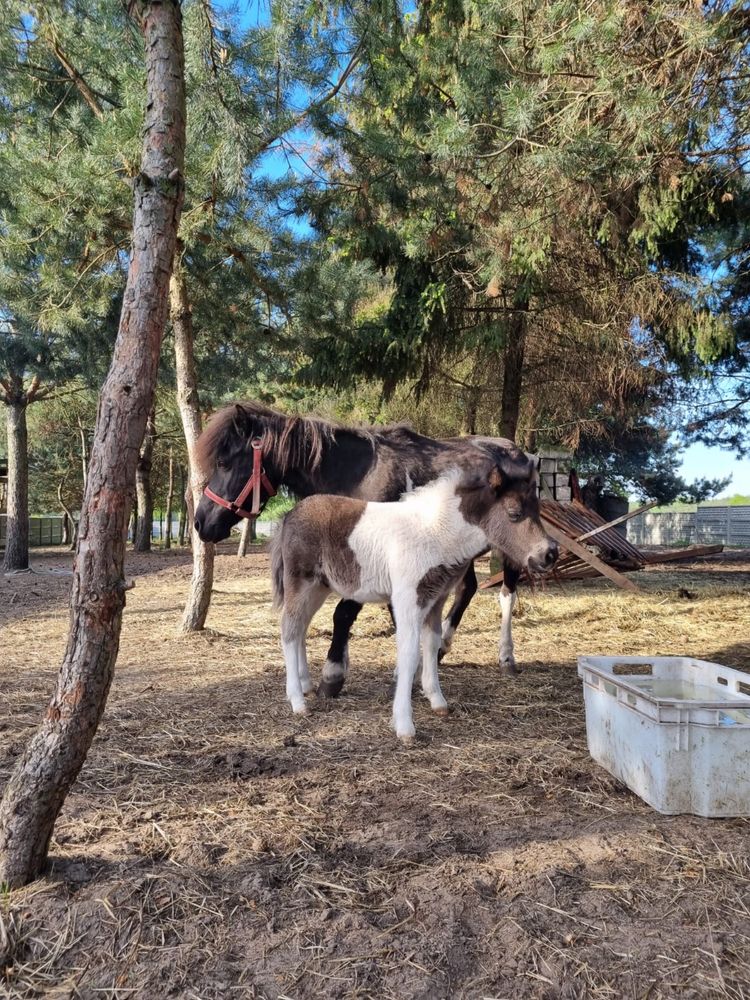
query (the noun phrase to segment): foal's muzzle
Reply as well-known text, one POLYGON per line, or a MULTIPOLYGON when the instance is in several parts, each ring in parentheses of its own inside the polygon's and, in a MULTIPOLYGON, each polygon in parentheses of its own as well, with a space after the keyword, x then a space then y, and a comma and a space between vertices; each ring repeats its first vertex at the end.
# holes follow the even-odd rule
POLYGON ((559 555, 559 549, 557 544, 553 539, 549 539, 534 548, 527 561, 527 567, 531 572, 538 573, 542 573, 548 571, 555 563, 559 555))

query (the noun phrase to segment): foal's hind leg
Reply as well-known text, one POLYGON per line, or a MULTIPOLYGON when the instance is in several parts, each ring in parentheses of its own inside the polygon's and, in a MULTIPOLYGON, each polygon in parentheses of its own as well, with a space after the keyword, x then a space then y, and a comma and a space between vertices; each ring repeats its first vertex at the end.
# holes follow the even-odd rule
POLYGON ((281 623, 282 646, 286 665, 286 695, 295 714, 305 715, 309 714, 303 694, 312 689, 308 670, 305 644, 307 631, 312 618, 324 601, 328 593, 328 589, 313 581, 302 581, 293 578, 284 582, 284 607, 281 623))
POLYGON ((473 562, 472 561, 455 591, 454 600, 449 612, 442 624, 442 637, 441 646, 438 655, 440 661, 450 650, 454 634, 468 606, 477 590, 477 580, 473 562))
POLYGON ((441 641, 441 614, 443 601, 441 598, 428 614, 421 631, 422 651, 422 675, 421 679, 422 691, 429 701, 432 710, 435 714, 443 716, 448 714, 448 705, 440 686, 438 672, 438 657, 441 641))

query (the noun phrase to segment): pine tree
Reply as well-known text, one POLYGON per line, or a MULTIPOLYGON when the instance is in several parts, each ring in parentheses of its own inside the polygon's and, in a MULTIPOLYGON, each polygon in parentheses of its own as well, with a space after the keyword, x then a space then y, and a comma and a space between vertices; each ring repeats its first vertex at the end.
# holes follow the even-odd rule
POLYGON ((492 429, 531 438, 555 435, 574 447, 583 436, 604 435, 636 390, 656 403, 673 358, 693 353, 709 364, 732 342, 731 316, 711 295, 692 245, 696 235, 732 196, 737 177, 712 146, 727 103, 725 79, 742 75, 748 28, 739 6, 716 3, 601 4, 585 9, 564 2, 433 2, 400 20, 369 18, 360 78, 345 129, 330 134, 318 169, 325 169, 332 185, 321 193, 313 183, 302 204, 311 210, 328 241, 302 298, 305 317, 320 317, 306 343, 312 360, 304 374, 317 382, 344 386, 377 373, 389 393, 404 379, 414 380, 418 392, 473 353, 500 380, 492 429), (558 431, 567 393, 575 399, 569 433, 558 431))

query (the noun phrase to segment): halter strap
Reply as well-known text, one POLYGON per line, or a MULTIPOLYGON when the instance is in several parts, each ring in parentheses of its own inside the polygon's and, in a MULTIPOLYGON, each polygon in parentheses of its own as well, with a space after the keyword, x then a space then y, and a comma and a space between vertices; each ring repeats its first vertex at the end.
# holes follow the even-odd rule
POLYGON ((215 493, 207 486, 204 490, 204 495, 214 502, 240 517, 251 519, 258 517, 261 511, 261 487, 265 489, 269 499, 276 495, 276 491, 268 478, 262 465, 262 443, 260 438, 253 438, 251 444, 253 451, 253 465, 252 472, 240 493, 234 501, 229 501, 215 493), (252 505, 250 510, 244 510, 243 505, 252 492, 252 505))

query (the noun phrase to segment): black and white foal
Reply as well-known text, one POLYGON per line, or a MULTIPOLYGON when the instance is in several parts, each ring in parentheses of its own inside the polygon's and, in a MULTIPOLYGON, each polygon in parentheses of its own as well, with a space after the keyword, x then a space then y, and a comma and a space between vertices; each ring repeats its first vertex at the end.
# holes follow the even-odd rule
POLYGON ((550 568, 557 556, 557 546, 545 533, 539 519, 534 466, 520 452, 508 453, 496 448, 494 455, 478 453, 468 467, 451 469, 435 481, 404 495, 399 502, 377 503, 330 495, 311 496, 301 501, 285 518, 273 542, 272 569, 275 604, 282 607, 281 634, 286 667, 286 693, 295 714, 308 714, 304 696, 313 689, 306 656, 306 636, 310 621, 331 591, 359 603, 390 603, 396 623, 397 675, 392 724, 399 738, 408 742, 415 734, 411 706, 411 693, 422 641, 422 689, 434 712, 444 716, 449 711, 438 680, 438 654, 441 643, 441 610, 446 597, 475 557, 492 546, 502 550, 518 565, 537 572, 550 568))

